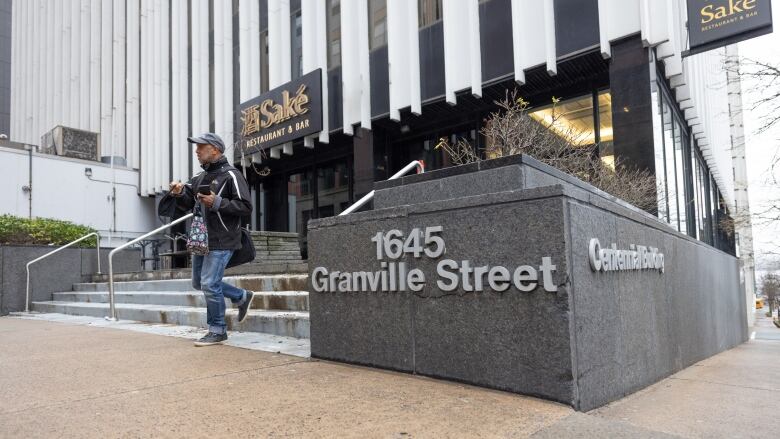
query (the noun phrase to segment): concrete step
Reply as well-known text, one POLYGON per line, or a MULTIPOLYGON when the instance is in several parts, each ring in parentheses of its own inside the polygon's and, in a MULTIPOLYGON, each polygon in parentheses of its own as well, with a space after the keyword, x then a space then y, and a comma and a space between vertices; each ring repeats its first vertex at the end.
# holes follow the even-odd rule
MULTIPOLYGON (((262 275, 295 273, 308 273, 308 264, 303 260, 295 260, 263 261, 261 256, 255 262, 234 267, 227 269, 225 274, 229 276, 238 275, 262 275)), ((191 276, 191 269, 187 268, 175 269, 121 273, 114 273, 114 281, 164 280, 169 279, 189 279, 191 276)), ((108 282, 108 274, 107 273, 92 275, 92 282, 108 282)))
MULTIPOLYGON (((173 291, 157 291, 155 292, 116 292, 115 297, 116 304, 131 304, 177 306, 206 307, 205 297, 202 292, 198 291, 177 292, 173 291)), ((277 292, 257 292, 254 296, 251 309, 260 310, 301 311, 307 312, 309 308, 308 301, 308 291, 279 291, 277 292)), ((107 292, 95 292, 74 291, 68 292, 53 293, 53 302, 104 303, 108 303, 109 299, 107 292)), ((230 307, 230 302, 226 301, 230 307)))
MULTIPOLYGON (((234 286, 255 291, 308 291, 308 274, 280 274, 278 275, 263 275, 235 276, 224 278, 225 282, 234 286)), ((114 284, 115 292, 154 292, 167 291, 182 292, 195 291, 192 287, 190 278, 184 279, 156 280, 119 282, 115 280, 114 284)), ((108 292, 108 282, 94 282, 92 283, 78 283, 73 286, 73 291, 84 292, 108 292)))
MULTIPOLYGON (((309 338, 310 330, 308 312, 291 311, 250 310, 246 320, 242 323, 237 323, 237 310, 230 308, 226 312, 226 322, 229 330, 259 332, 283 336, 301 338, 309 338)), ((116 303, 117 318, 121 320, 132 320, 153 323, 159 323, 190 326, 206 327, 206 309, 199 307, 132 304, 126 304, 116 303)), ((32 302, 32 310, 36 312, 65 314, 98 317, 103 317, 109 314, 108 303, 96 303, 49 301, 47 302, 32 302)))

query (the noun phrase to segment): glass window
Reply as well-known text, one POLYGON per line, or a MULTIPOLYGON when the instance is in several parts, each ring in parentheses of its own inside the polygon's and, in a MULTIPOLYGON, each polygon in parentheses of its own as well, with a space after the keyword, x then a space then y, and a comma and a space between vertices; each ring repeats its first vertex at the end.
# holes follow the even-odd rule
POLYGON ((679 210, 678 214, 679 220, 679 231, 683 233, 688 233, 687 224, 687 204, 685 194, 685 185, 686 178, 684 164, 685 143, 687 140, 682 131, 678 121, 674 118, 674 139, 675 161, 675 167, 677 178, 677 194, 679 210))
POLYGON ((573 99, 547 106, 529 113, 530 117, 546 126, 550 126, 551 130, 558 135, 565 138, 570 143, 575 146, 593 145, 595 141, 595 130, 593 106, 593 99, 592 95, 573 99))
POLYGON ((600 92, 597 96, 598 104, 598 119, 599 123, 598 132, 599 156, 602 162, 614 170, 615 164, 613 142, 613 130, 612 115, 611 94, 609 90, 600 92))
POLYGON ((295 79, 302 76, 302 46, 301 11, 299 10, 291 14, 291 51, 292 49, 291 58, 291 79, 295 79))
POLYGON ((312 173, 309 169, 305 171, 289 175, 287 183, 288 230, 297 232, 302 242, 305 242, 306 229, 307 221, 312 217, 314 206, 314 200, 312 186, 313 182, 312 173))
POLYGON ((694 232, 694 237, 702 241, 702 232, 701 228, 703 224, 701 205, 701 195, 699 190, 700 182, 699 178, 700 168, 698 161, 695 156, 695 153, 692 148, 691 153, 691 163, 693 175, 693 210, 696 226, 694 232))
POLYGON ((348 167, 346 161, 341 161, 336 163, 318 167, 317 172, 318 206, 318 217, 322 218, 336 215, 349 207, 349 180, 348 167))
POLYGON ((386 22, 387 15, 386 0, 369 0, 369 7, 368 11, 369 15, 369 40, 370 50, 383 46, 387 43, 386 22))
MULTIPOLYGON (((665 161, 663 131, 659 129, 653 129, 654 139, 655 174, 657 191, 658 217, 665 222, 669 222, 668 200, 665 161)), ((662 119, 661 106, 659 100, 659 93, 657 84, 653 83, 651 97, 652 105, 655 110, 653 113, 653 127, 662 127, 662 119)))
MULTIPOLYGON (((709 192, 708 189, 709 173, 707 168, 703 161, 704 160, 699 160, 699 173, 698 177, 699 181, 700 206, 702 219, 702 225, 700 228, 702 232, 702 240, 708 243, 712 243, 711 237, 712 219, 708 207, 709 201, 708 196, 709 192)), ((697 153, 697 161, 700 157, 697 153)))
POLYGON ((662 116, 663 136, 667 190, 669 214, 669 222, 675 229, 680 230, 679 216, 678 194, 677 187, 678 189, 675 159, 674 144, 673 121, 673 117, 669 106, 666 99, 662 99, 662 116))
POLYGON ((261 94, 269 90, 269 64, 268 41, 268 31, 266 30, 260 34, 261 66, 260 78, 261 86, 261 94))
POLYGON ((340 66, 341 55, 340 14, 340 0, 327 0, 327 15, 326 17, 328 33, 328 43, 327 47, 328 53, 328 69, 331 69, 340 66))
POLYGON ((442 7, 441 0, 418 0, 419 26, 421 28, 434 24, 442 19, 442 7))

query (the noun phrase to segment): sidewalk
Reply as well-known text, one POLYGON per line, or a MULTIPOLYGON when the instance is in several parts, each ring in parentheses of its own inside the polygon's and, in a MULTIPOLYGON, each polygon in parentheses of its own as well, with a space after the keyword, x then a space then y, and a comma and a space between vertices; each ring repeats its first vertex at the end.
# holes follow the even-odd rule
POLYGON ((777 416, 776 396, 780 390, 780 341, 767 339, 780 331, 759 318, 755 340, 693 366, 638 393, 587 414, 577 413, 565 406, 533 398, 410 375, 225 346, 194 348, 190 340, 129 331, 4 317, 0 319, 0 437, 309 437, 533 437, 537 438, 604 437, 771 437, 773 429, 766 423, 777 416))

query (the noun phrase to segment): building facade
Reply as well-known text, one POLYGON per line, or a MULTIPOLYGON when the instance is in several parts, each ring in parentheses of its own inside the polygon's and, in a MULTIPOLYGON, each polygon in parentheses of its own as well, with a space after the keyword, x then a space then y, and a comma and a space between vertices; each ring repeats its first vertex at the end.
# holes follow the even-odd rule
POLYGON ((12 19, 12 0, 0 0, 0 135, 8 135, 10 128, 10 99, 11 81, 11 59, 12 55, 11 51, 12 43, 11 39, 12 19))
POLYGON ((620 162, 652 171, 659 189, 656 214, 673 228, 729 252, 734 252, 734 233, 720 226, 735 208, 728 90, 722 49, 686 57, 686 2, 682 0, 227 0, 32 0, 14 2, 10 138, 35 145, 56 124, 100 133, 102 156, 120 157, 139 174, 138 196, 148 197, 163 193, 171 180, 185 179, 198 169, 186 136, 213 130, 226 140, 228 157, 244 169, 253 191, 255 210, 248 222, 256 230, 295 231, 305 240, 307 219, 334 216, 412 160, 423 160, 430 170, 451 165, 450 159, 434 145, 442 138, 485 146, 481 130, 499 100, 514 90, 532 105, 529 115, 542 124, 554 113, 563 126, 584 133, 577 146, 592 146, 604 163, 620 162), (252 154, 240 147, 240 104, 317 69, 322 69, 322 132, 252 154))

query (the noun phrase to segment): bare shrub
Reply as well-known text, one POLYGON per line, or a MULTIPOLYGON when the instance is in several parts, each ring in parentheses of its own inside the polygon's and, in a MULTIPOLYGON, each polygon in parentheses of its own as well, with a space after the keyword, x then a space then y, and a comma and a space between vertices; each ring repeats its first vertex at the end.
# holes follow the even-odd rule
MULTIPOLYGON (((480 132, 486 139, 487 146, 480 151, 461 138, 453 145, 445 138, 441 138, 436 147, 448 154, 453 163, 460 165, 481 160, 521 154, 527 154, 542 162, 587 182, 598 188, 643 210, 652 211, 656 209, 659 199, 654 176, 651 172, 626 165, 617 159, 611 166, 603 162, 598 156, 598 144, 589 143, 589 134, 559 120, 561 116, 552 112, 550 120, 536 121, 528 113, 529 103, 517 95, 517 90, 507 94, 503 100, 495 102, 499 109, 491 114, 480 132)), ((553 97, 553 109, 559 100, 553 97)))

